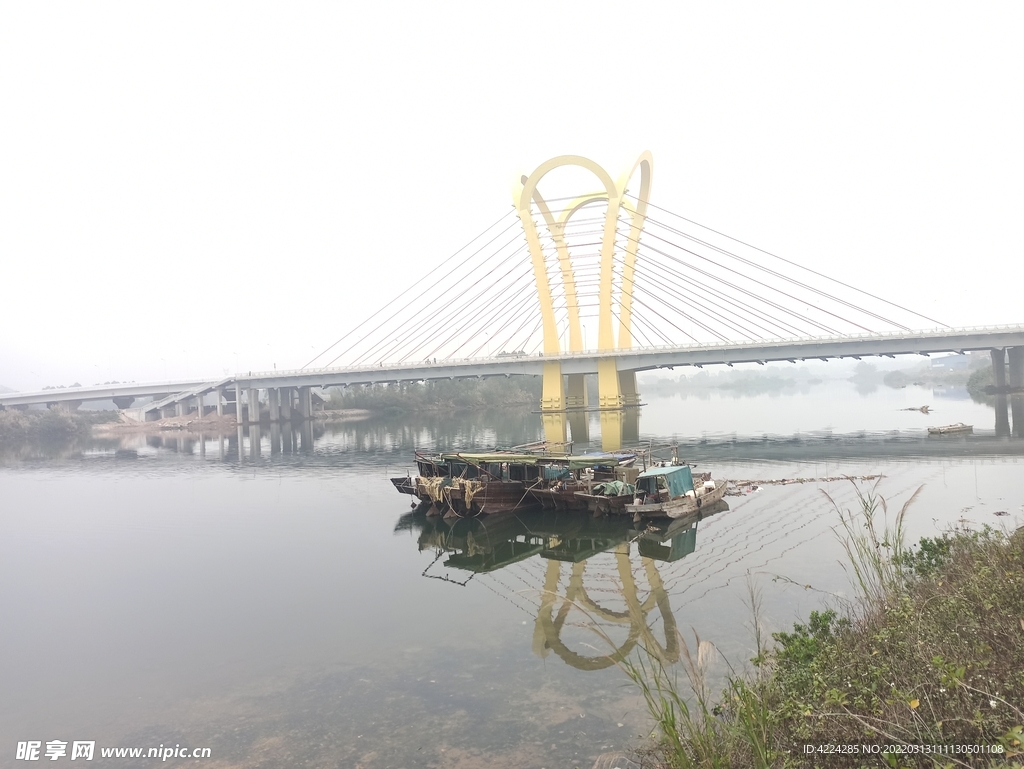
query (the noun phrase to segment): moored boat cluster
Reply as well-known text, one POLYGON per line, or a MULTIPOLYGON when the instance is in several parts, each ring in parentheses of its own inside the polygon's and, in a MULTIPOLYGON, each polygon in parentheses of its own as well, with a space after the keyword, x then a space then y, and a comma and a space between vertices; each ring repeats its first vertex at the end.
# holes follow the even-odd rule
POLYGON ((472 517, 497 514, 530 507, 563 510, 588 511, 595 515, 630 515, 636 520, 651 517, 678 517, 699 511, 702 506, 722 500, 727 485, 724 480, 712 480, 709 473, 694 474, 690 466, 677 460, 653 461, 649 449, 579 454, 548 451, 545 444, 529 450, 497 450, 487 453, 464 452, 438 453, 416 452, 418 475, 391 479, 397 490, 417 498, 429 513, 451 517, 472 517))

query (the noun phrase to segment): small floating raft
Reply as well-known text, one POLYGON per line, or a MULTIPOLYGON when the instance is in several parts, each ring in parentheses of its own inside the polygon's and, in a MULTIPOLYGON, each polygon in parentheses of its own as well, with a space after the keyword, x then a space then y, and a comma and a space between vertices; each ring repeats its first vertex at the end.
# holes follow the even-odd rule
POLYGON ((959 435, 973 433, 973 426, 962 423, 936 427, 929 427, 928 430, 929 435, 959 435))

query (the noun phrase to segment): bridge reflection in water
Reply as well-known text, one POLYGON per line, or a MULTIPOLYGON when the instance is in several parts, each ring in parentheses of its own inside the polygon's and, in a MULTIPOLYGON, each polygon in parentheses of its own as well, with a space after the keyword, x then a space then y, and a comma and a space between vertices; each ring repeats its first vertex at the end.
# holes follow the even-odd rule
POLYGON ((679 659, 677 625, 660 569, 695 552, 698 522, 730 508, 725 500, 703 510, 699 516, 664 521, 659 525, 638 526, 625 516, 595 518, 587 514, 531 512, 481 519, 444 520, 418 511, 402 516, 395 529, 418 531, 418 549, 436 551, 436 557, 422 575, 464 587, 478 574, 491 574, 536 557, 547 561, 542 583, 509 589, 505 599, 538 596, 534 622, 533 652, 543 658, 553 651, 570 666, 582 670, 601 670, 627 657, 638 644, 669 665, 679 659), (596 631, 587 642, 573 644, 562 637, 569 628, 596 631), (659 617, 662 623, 662 641, 653 629, 659 617))

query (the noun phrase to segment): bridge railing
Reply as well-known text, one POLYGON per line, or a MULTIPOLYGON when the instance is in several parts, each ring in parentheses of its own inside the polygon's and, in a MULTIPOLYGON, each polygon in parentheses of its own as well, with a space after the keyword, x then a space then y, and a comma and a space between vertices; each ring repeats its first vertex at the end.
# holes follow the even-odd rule
POLYGON ((980 333, 1017 332, 1024 334, 1024 325, 1012 325, 1008 324, 957 328, 940 328, 920 330, 898 334, 882 334, 868 333, 841 335, 826 335, 814 337, 780 337, 731 341, 726 343, 697 343, 686 345, 661 345, 608 350, 595 349, 576 352, 561 352, 555 355, 546 355, 542 353, 517 355, 512 354, 483 356, 463 358, 427 359, 420 361, 411 360, 398 363, 383 363, 354 366, 262 371, 254 371, 243 374, 237 374, 235 378, 240 380, 309 375, 320 373, 352 373, 372 371, 406 370, 412 368, 428 370, 434 368, 522 360, 567 360, 598 357, 613 357, 634 352, 730 350, 755 346, 770 346, 782 344, 817 344, 835 342, 939 337, 967 335, 980 333))

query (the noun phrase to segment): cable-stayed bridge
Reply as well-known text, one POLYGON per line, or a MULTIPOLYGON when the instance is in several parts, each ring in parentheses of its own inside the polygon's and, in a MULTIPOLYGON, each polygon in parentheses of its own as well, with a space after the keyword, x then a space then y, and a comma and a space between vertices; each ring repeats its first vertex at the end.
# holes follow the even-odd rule
MULTIPOLYGON (((151 418, 208 406, 208 396, 215 396, 218 413, 233 399, 236 410, 246 397, 254 418, 263 391, 272 422, 310 413, 312 388, 493 376, 535 375, 544 378, 541 407, 549 440, 563 440, 573 415, 590 408, 601 411, 602 436, 608 448, 631 436, 639 399, 635 372, 658 368, 914 354, 927 355, 991 349, 996 388, 1024 390, 1024 326, 957 329, 884 297, 866 274, 860 287, 754 246, 651 203, 653 160, 646 152, 617 180, 594 162, 575 155, 549 160, 515 186, 513 208, 298 370, 248 373, 161 391, 163 397, 143 407, 140 416, 151 418), (598 403, 588 403, 585 376, 597 376, 598 403)), ((0 395, 1 406, 76 403, 97 395, 82 389, 0 395)), ((104 397, 127 399, 153 393, 153 384, 103 387, 104 397)))

